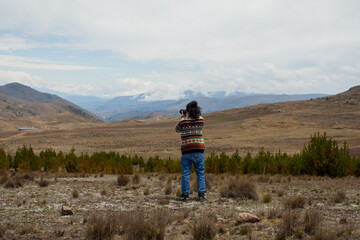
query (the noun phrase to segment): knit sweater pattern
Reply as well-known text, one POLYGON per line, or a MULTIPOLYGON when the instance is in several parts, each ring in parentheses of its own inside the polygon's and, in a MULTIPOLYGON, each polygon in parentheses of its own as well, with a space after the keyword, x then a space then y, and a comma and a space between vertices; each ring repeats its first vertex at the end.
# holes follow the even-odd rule
POLYGON ((202 134, 202 130, 204 126, 204 119, 201 117, 197 119, 186 118, 182 118, 179 122, 175 128, 176 132, 181 132, 181 150, 183 153, 192 150, 205 150, 205 144, 204 139, 202 134))

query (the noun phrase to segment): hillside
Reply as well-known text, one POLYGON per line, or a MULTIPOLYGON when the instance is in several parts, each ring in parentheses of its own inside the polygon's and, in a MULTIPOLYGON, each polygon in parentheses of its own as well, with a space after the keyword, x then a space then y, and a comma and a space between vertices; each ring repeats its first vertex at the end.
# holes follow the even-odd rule
MULTIPOLYGON (((310 136, 317 132, 327 131, 327 135, 341 144, 345 141, 349 144, 351 155, 360 155, 360 114, 359 97, 360 87, 355 87, 346 92, 331 96, 309 100, 257 105, 243 108, 238 108, 206 114, 204 114, 205 123, 204 135, 208 154, 212 152, 219 153, 224 152, 230 155, 238 149, 242 156, 248 152, 257 153, 262 146, 267 151, 274 153, 280 150, 289 153, 299 152, 308 141, 310 136)), ((4 136, 0 143, 11 152, 15 152, 18 146, 31 144, 34 149, 38 151, 50 146, 56 150, 68 151, 74 146, 77 152, 116 151, 121 153, 136 154, 146 157, 157 155, 164 157, 180 157, 179 145, 180 141, 180 135, 174 132, 174 128, 177 123, 176 119, 151 121, 135 120, 128 120, 119 122, 105 123, 82 124, 75 122, 71 125, 65 125, 58 122, 44 124, 44 130, 40 132, 30 132, 4 140, 4 136)))
MULTIPOLYGON (((70 102, 55 95, 39 92, 29 87, 16 83, 12 83, 4 86, 0 86, 0 139, 8 140, 9 137, 17 136, 19 133, 18 127, 35 127, 40 129, 49 128, 63 128, 67 125, 80 125, 84 123, 90 123, 99 121, 95 115, 70 102)), ((21 133, 20 137, 25 133, 21 133)))
POLYGON ((90 120, 98 120, 98 118, 93 114, 70 102, 64 99, 52 94, 43 93, 35 90, 27 86, 17 83, 11 83, 0 87, 0 117, 7 118, 13 118, 35 116, 40 116, 63 113, 69 112, 81 116, 90 120))

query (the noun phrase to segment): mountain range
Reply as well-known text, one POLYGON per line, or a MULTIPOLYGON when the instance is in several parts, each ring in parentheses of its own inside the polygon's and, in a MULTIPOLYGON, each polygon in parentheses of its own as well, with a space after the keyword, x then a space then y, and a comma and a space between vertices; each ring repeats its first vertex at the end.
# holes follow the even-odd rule
POLYGON ((189 90, 185 91, 182 98, 178 100, 165 100, 147 101, 148 94, 145 93, 133 96, 121 96, 110 99, 107 99, 94 96, 79 96, 60 93, 54 94, 44 93, 18 83, 11 83, 0 87, 0 117, 16 117, 39 116, 64 113, 68 112, 91 120, 102 120, 111 122, 132 119, 168 119, 177 115, 180 109, 185 108, 187 103, 192 100, 196 100, 202 108, 204 114, 228 109, 245 107, 265 103, 270 103, 310 99, 327 96, 323 94, 276 95, 235 92, 231 94, 224 92, 213 92, 206 94, 196 92, 189 90))
POLYGON ((187 103, 192 100, 196 100, 202 108, 202 113, 209 113, 234 108, 239 108, 264 103, 270 103, 290 101, 303 100, 327 96, 326 94, 308 94, 286 95, 263 94, 236 92, 227 95, 226 92, 211 92, 206 95, 189 90, 184 92, 184 94, 182 98, 178 100, 168 100, 146 101, 147 94, 141 94, 133 96, 121 96, 106 100, 103 98, 76 96, 66 96, 63 97, 90 111, 106 121, 112 122, 130 119, 149 118, 149 114, 156 113, 171 115, 178 115, 180 109, 185 108, 187 103))

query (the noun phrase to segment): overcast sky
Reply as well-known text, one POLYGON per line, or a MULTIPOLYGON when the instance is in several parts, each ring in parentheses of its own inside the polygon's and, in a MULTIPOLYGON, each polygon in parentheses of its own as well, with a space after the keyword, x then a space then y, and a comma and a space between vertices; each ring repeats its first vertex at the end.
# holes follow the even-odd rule
POLYGON ((19 82, 38 89, 46 89, 78 95, 93 95, 105 97, 150 93, 149 99, 163 99, 178 98, 188 89, 205 93, 215 91, 289 94, 312 93, 338 93, 360 84, 360 0, 310 0, 294 1, 282 0, 186 1, 158 0, 130 1, 108 0, 97 1, 87 0, 0 0, 0 85, 12 82, 19 82))

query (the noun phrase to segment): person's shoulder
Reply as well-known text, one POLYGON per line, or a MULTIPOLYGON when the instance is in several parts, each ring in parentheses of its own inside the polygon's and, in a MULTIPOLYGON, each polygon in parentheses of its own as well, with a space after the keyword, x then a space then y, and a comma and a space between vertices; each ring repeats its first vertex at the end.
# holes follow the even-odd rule
POLYGON ((201 115, 200 117, 199 115, 198 120, 204 120, 204 119, 201 115))

